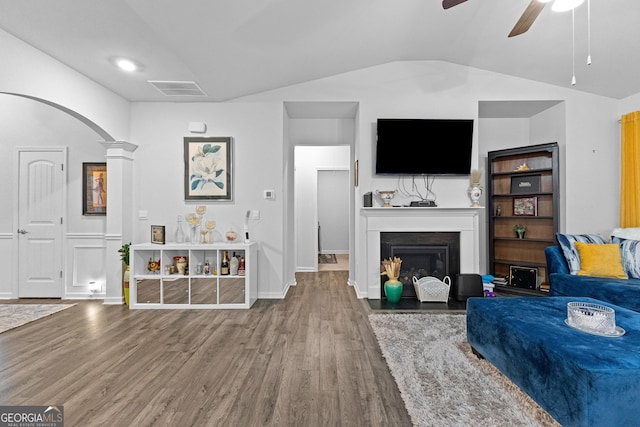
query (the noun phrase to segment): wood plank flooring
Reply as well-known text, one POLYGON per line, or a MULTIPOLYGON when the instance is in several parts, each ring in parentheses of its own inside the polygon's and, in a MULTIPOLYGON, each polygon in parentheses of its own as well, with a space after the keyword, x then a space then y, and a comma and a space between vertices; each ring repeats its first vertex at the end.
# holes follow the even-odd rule
MULTIPOLYGON (((410 426, 411 422, 396 385, 381 354, 367 318, 371 310, 366 300, 358 300, 353 289, 346 284, 348 272, 298 273, 298 286, 291 288, 285 300, 260 300, 249 310, 130 310, 125 306, 102 305, 102 301, 79 301, 78 305, 54 315, 0 334, 0 405, 64 405, 66 426, 147 426, 156 425, 191 426, 410 426)), ((19 300, 18 303, 42 303, 42 300, 19 300)))

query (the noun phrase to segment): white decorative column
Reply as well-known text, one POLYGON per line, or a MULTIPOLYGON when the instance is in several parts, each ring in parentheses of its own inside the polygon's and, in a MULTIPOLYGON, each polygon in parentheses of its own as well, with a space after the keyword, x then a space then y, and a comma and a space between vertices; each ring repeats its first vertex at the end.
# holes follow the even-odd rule
POLYGON ((460 273, 480 273, 480 264, 479 210, 484 208, 478 207, 443 208, 437 207, 420 208, 414 207, 393 207, 391 208, 362 208, 360 213, 366 217, 366 261, 367 295, 368 299, 381 299, 381 291, 380 266, 381 261, 380 232, 458 232, 460 237, 460 273))
POLYGON ((122 279, 122 263, 118 251, 124 243, 131 242, 133 213, 133 193, 132 189, 133 169, 133 152, 137 149, 137 145, 123 141, 105 141, 100 143, 106 148, 107 172, 107 211, 105 236, 106 250, 105 264, 106 268, 106 287, 104 304, 123 304, 122 279))

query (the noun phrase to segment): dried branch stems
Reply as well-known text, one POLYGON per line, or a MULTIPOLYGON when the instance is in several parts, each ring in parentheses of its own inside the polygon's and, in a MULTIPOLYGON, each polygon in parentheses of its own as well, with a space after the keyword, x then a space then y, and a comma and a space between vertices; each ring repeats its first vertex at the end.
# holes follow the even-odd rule
POLYGON ((402 262, 401 258, 395 257, 392 260, 391 258, 381 261, 384 268, 384 273, 382 273, 387 275, 389 280, 395 280, 399 277, 400 271, 400 266, 402 262))

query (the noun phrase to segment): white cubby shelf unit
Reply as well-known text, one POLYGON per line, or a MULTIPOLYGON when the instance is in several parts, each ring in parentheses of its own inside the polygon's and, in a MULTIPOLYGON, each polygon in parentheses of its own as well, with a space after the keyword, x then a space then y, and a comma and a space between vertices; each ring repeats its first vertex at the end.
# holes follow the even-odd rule
POLYGON ((147 243, 131 245, 130 309, 181 309, 185 308, 204 309, 246 309, 251 307, 257 299, 258 290, 257 273, 257 247, 255 243, 224 242, 208 244, 185 244, 173 243, 164 245, 147 243), (244 258, 245 274, 221 275, 221 264, 225 250, 230 258, 235 255, 244 258), (180 257, 187 258, 187 270, 184 275, 170 269, 174 266, 180 257), (208 261, 210 265, 209 273, 198 271, 197 265, 204 265, 208 261), (159 270, 149 271, 149 260, 159 262, 159 270))

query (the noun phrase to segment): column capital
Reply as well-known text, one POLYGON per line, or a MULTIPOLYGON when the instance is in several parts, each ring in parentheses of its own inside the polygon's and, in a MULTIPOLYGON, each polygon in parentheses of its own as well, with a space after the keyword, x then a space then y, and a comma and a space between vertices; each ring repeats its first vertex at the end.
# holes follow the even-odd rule
POLYGON ((117 155, 127 153, 133 153, 138 147, 138 145, 129 142, 123 141, 98 141, 107 151, 107 156, 112 155, 117 155))

